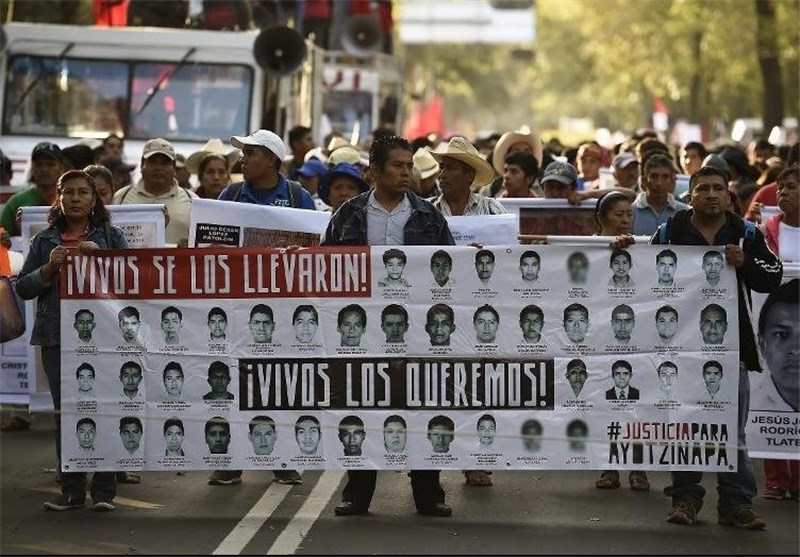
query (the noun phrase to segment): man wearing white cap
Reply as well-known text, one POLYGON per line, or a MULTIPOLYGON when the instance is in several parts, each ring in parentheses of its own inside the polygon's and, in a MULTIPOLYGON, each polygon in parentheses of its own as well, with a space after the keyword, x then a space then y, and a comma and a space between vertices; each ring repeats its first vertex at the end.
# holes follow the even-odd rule
POLYGON ((230 185, 221 192, 219 199, 223 200, 265 205, 300 208, 315 210, 315 203, 311 196, 299 183, 289 180, 279 171, 287 151, 282 140, 273 132, 261 129, 245 137, 231 136, 231 144, 242 151, 242 170, 244 181, 230 185))
POLYGON ((114 204, 164 204, 169 218, 166 228, 166 242, 176 244, 188 239, 189 234, 191 207, 192 200, 197 198, 196 194, 179 186, 176 177, 176 158, 174 148, 170 142, 161 138, 155 138, 146 142, 143 148, 141 163, 141 178, 137 183, 120 189, 114 194, 114 204))
POLYGON ((419 148, 413 155, 414 170, 419 173, 419 181, 415 189, 415 193, 421 197, 427 199, 438 197, 441 193, 438 187, 437 180, 440 168, 438 163, 427 148, 419 148))
POLYGON ((616 155, 612 161, 613 175, 619 187, 626 188, 634 190, 638 190, 639 170, 639 164, 634 154, 630 152, 623 152, 616 155))
POLYGON ((456 216, 489 215, 502 214, 506 212, 501 203, 494 198, 482 196, 472 192, 471 188, 488 184, 494 177, 494 168, 479 155, 477 150, 469 141, 462 137, 454 136, 450 141, 445 152, 441 153, 431 152, 432 157, 439 162, 439 187, 443 193, 432 203, 444 216, 456 216))

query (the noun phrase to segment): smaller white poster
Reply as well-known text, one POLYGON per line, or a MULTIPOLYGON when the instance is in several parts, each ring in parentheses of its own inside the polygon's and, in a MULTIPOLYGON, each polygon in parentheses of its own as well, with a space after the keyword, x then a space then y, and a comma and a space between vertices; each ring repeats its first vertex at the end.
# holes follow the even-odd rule
POLYGON ((488 216, 484 215, 476 216, 454 216, 446 217, 450 230, 457 245, 468 245, 475 243, 486 245, 499 245, 516 244, 519 227, 519 219, 517 214, 510 213, 506 214, 488 216))

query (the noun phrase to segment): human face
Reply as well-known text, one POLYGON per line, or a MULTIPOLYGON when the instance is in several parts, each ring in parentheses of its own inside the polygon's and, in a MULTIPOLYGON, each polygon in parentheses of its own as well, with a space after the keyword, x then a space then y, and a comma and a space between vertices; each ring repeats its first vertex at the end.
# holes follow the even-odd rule
POLYGON ((172 397, 177 397, 181 395, 184 378, 182 373, 176 369, 171 369, 166 372, 164 379, 165 389, 168 395, 172 397))
POLYGON ((800 212, 800 185, 796 174, 792 174, 783 178, 778 184, 777 191, 778 201, 778 205, 782 212, 786 215, 797 217, 800 212))
POLYGON ((452 264, 448 259, 441 257, 432 258, 430 266, 433 277, 435 281, 439 286, 443 286, 449 279, 452 268, 452 264))
POLYGON ((585 284, 588 278, 588 269, 589 271, 588 261, 583 258, 573 257, 568 260, 568 272, 570 280, 573 284, 580 285, 585 284))
POLYGON ((727 322, 720 311, 713 309, 706 312, 700 319, 700 328, 703 340, 707 344, 721 344, 724 340, 724 336, 727 329, 727 322))
POLYGON ((304 157, 315 145, 313 137, 311 133, 309 133, 292 142, 292 148, 295 161, 302 161, 304 157))
POLYGON ((111 184, 104 179, 100 176, 94 177, 96 193, 98 197, 102 200, 103 204, 107 206, 113 204, 113 200, 114 190, 111 184))
POLYGON ((524 313, 520 321, 520 325, 523 335, 524 341, 534 343, 540 340, 541 331, 543 327, 543 319, 539 314, 530 311, 525 313, 524 313))
POLYGON ((383 429, 384 443, 386 450, 392 453, 399 453, 404 450, 406 442, 406 427, 400 422, 387 422, 383 429))
POLYGON ((691 203, 694 213, 702 217, 710 218, 715 217, 719 217, 724 215, 730 203, 730 198, 727 184, 721 176, 711 175, 698 178, 691 191, 691 203))
POLYGON ((122 318, 119 324, 125 342, 130 343, 135 342, 137 337, 140 324, 139 319, 134 316, 127 316, 122 318))
POLYGON ((468 192, 474 176, 474 170, 468 165, 451 157, 443 157, 439 164, 439 185, 442 192, 445 197, 450 198, 464 194, 468 192))
POLYGON ((214 314, 209 318, 208 323, 210 334, 212 340, 224 340, 226 335, 227 321, 225 317, 218 314, 214 314))
POLYGON ((413 161, 411 152, 401 148, 391 149, 384 167, 370 166, 370 171, 372 175, 376 192, 395 198, 402 197, 408 190, 413 170, 413 161))
POLYGON ((646 174, 643 183, 647 199, 652 204, 659 204, 666 203, 669 194, 673 193, 675 186, 675 174, 673 170, 667 167, 652 167, 646 174))
POLYGON ((295 333, 296 340, 302 343, 310 343, 313 339, 318 326, 317 319, 311 311, 300 311, 294 321, 293 326, 295 333))
POLYGON ((670 256, 661 256, 657 262, 657 266, 658 284, 666 286, 672 286, 674 283, 674 276, 677 264, 676 260, 670 256))
POLYGON ((251 318, 249 322, 249 327, 255 343, 268 343, 272 342, 272 337, 274 329, 274 323, 272 317, 265 313, 256 312, 251 318))
POLYGON ((115 157, 122 158, 122 154, 124 145, 122 140, 118 138, 114 137, 110 137, 105 140, 103 144, 104 156, 111 156, 115 157))
POLYGON ((250 183, 259 183, 265 179, 269 179, 277 174, 276 165, 276 156, 266 148, 260 146, 246 145, 242 148, 241 163, 243 176, 250 183))
POLYGON ((480 311, 475 319, 474 326, 478 342, 483 343, 490 343, 495 342, 497 332, 499 324, 495 315, 489 311, 480 311))
POLYGON ((496 432, 496 422, 486 419, 478 422, 477 427, 479 444, 485 446, 492 445, 496 432))
POLYGON ((708 392, 712 394, 717 393, 721 385, 723 374, 722 370, 716 367, 712 366, 707 368, 703 371, 703 376, 708 392))
POLYGON ((68 221, 88 221, 90 215, 95 203, 95 199, 93 189, 87 181, 81 178, 76 178, 63 183, 58 195, 60 208, 64 215, 68 221))
POLYGON ((211 454, 227 454, 230 441, 230 435, 227 428, 221 424, 214 424, 208 428, 208 431, 205 436, 205 439, 211 454))
POLYGON ((231 381, 229 374, 221 370, 214 370, 209 376, 207 380, 211 388, 212 397, 221 398, 224 396, 231 381))
POLYGON ((531 452, 538 452, 541 448, 541 435, 542 431, 540 426, 537 424, 528 427, 522 432, 523 438, 523 445, 526 451, 531 452))
POLYGON ((628 387, 631 379, 631 372, 626 368, 620 366, 612 370, 612 377, 614 381, 616 387, 620 389, 624 389, 628 387))
POLYGON ((208 161, 199 179, 200 185, 207 194, 212 198, 217 198, 223 189, 228 185, 230 178, 226 161, 215 158, 208 161))
POLYGON ((345 312, 342 322, 337 328, 341 335, 341 346, 359 346, 364 330, 364 324, 360 314, 356 312, 345 312))
POLYGON ((504 165, 503 184, 507 197, 528 197, 530 192, 530 187, 533 182, 533 177, 525 175, 521 167, 515 164, 508 164, 504 165))
POLYGON ((426 324, 426 331, 428 332, 432 346, 442 346, 450 344, 450 337, 455 329, 455 325, 447 314, 436 312, 431 315, 431 319, 426 324))
POLYGON ((408 324, 403 315, 397 314, 387 314, 382 321, 381 327, 386 335, 386 343, 400 343, 404 342, 404 335, 408 328, 408 324))
POLYGON ((590 152, 585 152, 577 161, 578 170, 587 182, 599 178, 599 170, 601 166, 601 160, 592 153, 590 152))
POLYGON ((720 279, 720 274, 724 264, 723 258, 721 254, 715 255, 708 256, 703 259, 702 268, 709 284, 716 285, 720 279))
POLYGON ((478 278, 484 283, 488 282, 493 272, 494 262, 490 256, 486 255, 482 255, 477 259, 475 263, 475 267, 477 272, 478 278))
POLYGON ((123 367, 120 372, 120 380, 123 386, 123 390, 126 395, 130 397, 136 394, 140 383, 142 379, 142 373, 139 369, 132 367, 123 367))
POLYGON ((639 176, 639 164, 633 161, 623 168, 614 170, 614 176, 620 188, 633 189, 637 184, 639 176))
POLYGON ((573 310, 568 313, 564 323, 565 332, 571 342, 583 342, 587 333, 589 324, 588 317, 582 310, 573 310))
POLYGON ((65 165, 61 160, 46 156, 40 156, 33 160, 31 164, 31 178, 33 183, 37 185, 40 189, 49 189, 55 187, 59 177, 65 172, 65 165))
POLYGON ((448 452, 454 437, 453 433, 444 426, 442 425, 435 425, 429 430, 428 437, 431 443, 433 452, 436 453, 444 453, 448 452))
POLYGON ((146 187, 153 191, 161 192, 165 192, 171 189, 173 182, 176 178, 175 165, 174 161, 164 154, 157 153, 143 160, 141 166, 141 173, 143 181, 146 187))
POLYGON ((177 425, 172 425, 167 428, 164 434, 167 452, 176 453, 181 450, 184 437, 184 433, 181 427, 177 425))
POLYGON ((702 158, 696 149, 690 149, 686 150, 682 150, 681 159, 681 165, 685 174, 690 175, 697 171, 702 165, 702 158))
POLYGON ((520 262, 520 269, 522 280, 526 282, 535 282, 538 280, 538 276, 540 269, 540 260, 536 257, 524 257, 520 262))
POLYGON ((178 332, 181 326, 181 319, 177 313, 171 312, 167 312, 162 319, 161 324, 162 331, 165 333, 165 341, 168 343, 176 343, 178 340, 178 332))
POLYGON ((402 275, 406 263, 399 258, 389 258, 385 265, 387 273, 389 279, 394 280, 398 280, 402 275))
POLYGON ((611 268, 613 272, 615 278, 622 280, 626 278, 631 267, 631 264, 629 258, 622 254, 620 254, 613 258, 611 262, 611 268))
POLYGON ((573 187, 569 184, 565 184, 556 180, 547 180, 542 183, 544 198, 549 199, 566 199, 573 187))
POLYGON ((272 453, 277 438, 277 434, 273 425, 266 423, 256 423, 249 434, 249 438, 252 444, 255 455, 268 455, 272 453))
POLYGON ((77 374, 77 380, 78 388, 79 392, 83 393, 87 393, 91 392, 93 386, 94 380, 94 374, 88 369, 81 369, 77 374))
POLYGON ((601 235, 614 236, 631 233, 633 220, 633 214, 630 201, 626 199, 620 199, 613 202, 610 208, 605 214, 601 220, 601 235))
POLYGON ((135 452, 139 448, 142 435, 142 431, 138 424, 134 424, 128 423, 123 426, 120 431, 121 440, 125 449, 131 453, 135 452))
POLYGON ((359 185, 349 178, 345 176, 337 176, 331 180, 329 188, 329 201, 334 212, 346 201, 360 194, 360 190, 359 185))
POLYGON ((566 371, 566 378, 576 396, 580 393, 588 376, 587 370, 579 366, 574 366, 566 371))
POLYGON ((616 340, 627 343, 630 340, 632 331, 635 323, 635 318, 632 313, 624 312, 619 312, 613 316, 612 315, 611 323, 614 334, 616 340))
POLYGON ((659 314, 656 320, 656 328, 660 338, 664 341, 670 341, 674 336, 677 330, 678 322, 678 317, 676 313, 670 311, 666 311, 659 314))
POLYGON ((304 420, 295 424, 295 429, 296 439, 301 452, 304 454, 315 454, 317 450, 320 440, 320 427, 318 423, 310 420, 304 420))
POLYGON ((92 314, 86 312, 77 313, 74 324, 74 327, 78 334, 79 339, 84 342, 89 342, 92 338, 92 333, 96 325, 92 314))
POLYGON ((797 411, 800 397, 800 308, 796 304, 778 302, 771 307, 765 321, 764 331, 759 340, 768 369, 780 395, 797 411))
POLYGON ((669 391, 672 387, 672 383, 676 378, 678 373, 676 369, 671 366, 661 366, 658 370, 658 376, 661 382, 663 387, 669 391))
POLYGON ((345 456, 359 456, 362 452, 362 445, 366 435, 363 427, 355 425, 347 425, 339 428, 339 436, 343 446, 345 456))
POLYGON ((93 448, 93 444, 96 434, 96 427, 89 423, 83 423, 78 426, 76 432, 80 447, 85 450, 90 450, 93 448))

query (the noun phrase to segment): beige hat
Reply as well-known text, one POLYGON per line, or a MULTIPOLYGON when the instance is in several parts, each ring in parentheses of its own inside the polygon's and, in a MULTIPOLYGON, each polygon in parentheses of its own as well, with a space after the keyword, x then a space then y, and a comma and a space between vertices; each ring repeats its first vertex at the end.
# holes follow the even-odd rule
POLYGON ((455 136, 450 139, 445 151, 440 153, 432 152, 431 155, 436 161, 441 162, 442 158, 449 157, 457 160, 472 167, 476 172, 471 186, 482 186, 491 182, 496 174, 487 161, 482 158, 473 144, 463 137, 455 136))
POLYGON ((207 141, 200 150, 191 154, 186 160, 186 167, 191 174, 197 174, 199 170, 199 165, 204 158, 209 155, 219 155, 223 157, 227 160, 228 169, 230 169, 239 157, 239 151, 235 149, 231 150, 225 147, 221 139, 215 138, 207 141))
POLYGON ((431 154, 429 149, 425 148, 420 148, 413 154, 413 162, 414 166, 420 173, 421 179, 426 179, 438 173, 439 171, 439 165, 435 158, 431 154))
POLYGON ((330 153, 342 147, 348 146, 352 147, 351 143, 344 138, 339 136, 335 136, 331 138, 331 139, 327 147, 328 152, 330 153))
MULTIPOLYGON (((142 159, 147 159, 156 154, 161 154, 166 156, 173 161, 175 160, 175 153, 173 145, 168 141, 162 138, 156 138, 148 140, 144 145, 143 150, 142 159)), ((34 151, 39 147, 38 144, 34 151)))
POLYGON ((502 175, 504 171, 505 159, 511 147, 517 143, 528 143, 531 147, 531 152, 541 167, 543 155, 543 149, 541 139, 538 135, 533 132, 517 131, 511 131, 503 134, 498 141, 495 146, 492 157, 493 165, 495 170, 502 175))
POLYGON ((353 146, 344 146, 346 147, 341 147, 330 153, 328 159, 328 163, 333 166, 342 163, 356 165, 369 166, 368 160, 361 156, 361 154, 353 146))

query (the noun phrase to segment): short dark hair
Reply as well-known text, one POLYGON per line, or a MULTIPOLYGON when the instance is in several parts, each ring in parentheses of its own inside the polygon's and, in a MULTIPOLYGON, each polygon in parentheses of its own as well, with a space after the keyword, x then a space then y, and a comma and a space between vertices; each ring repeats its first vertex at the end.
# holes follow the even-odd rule
POLYGON ((268 305, 264 304, 257 304, 250 310, 249 320, 252 320, 255 314, 262 313, 268 315, 271 321, 274 321, 273 311, 268 305))
POLYGON ((611 267, 614 261, 617 257, 622 256, 626 258, 629 265, 632 267, 632 259, 631 255, 627 250, 621 249, 614 249, 611 254, 609 258, 609 266, 611 267))
POLYGON ((569 313, 576 312, 580 312, 584 314, 588 320, 589 315, 589 311, 584 305, 577 303, 573 303, 565 307, 563 311, 563 320, 566 321, 569 313))
POLYGON ((119 424, 119 431, 121 432, 125 426, 130 425, 134 425, 140 430, 138 431, 143 431, 142 421, 138 417, 132 416, 125 416, 120 419, 119 424))
POLYGON ((260 423, 266 424, 270 426, 275 430, 276 429, 276 425, 273 419, 268 416, 264 415, 259 415, 251 419, 248 425, 249 431, 252 434, 254 427, 260 423))
POLYGON ((535 258, 538 264, 539 262, 540 264, 540 257, 538 253, 536 251, 532 250, 525 250, 521 255, 519 260, 521 265, 524 259, 529 258, 535 258))
POLYGON ((180 363, 175 361, 171 361, 166 364, 162 373, 162 381, 166 379, 166 375, 168 371, 172 370, 176 370, 180 373, 181 377, 184 377, 184 373, 182 367, 180 363))
POLYGON ((120 374, 124 369, 129 368, 133 368, 137 370, 140 374, 142 373, 142 369, 141 365, 136 362, 132 361, 126 361, 121 365, 120 370, 120 374))
POLYGON ((402 306, 398 304, 390 304, 383 309, 381 313, 381 322, 389 315, 401 315, 406 323, 408 323, 409 318, 407 310, 402 306))
POLYGON ((475 255, 475 263, 477 263, 481 257, 489 257, 494 264, 495 259, 495 255, 494 254, 491 250, 485 249, 480 249, 475 255))
POLYGON ((574 252, 569 255, 567 262, 568 264, 574 261, 580 261, 588 265, 588 258, 584 252, 578 252, 574 252))
POLYGON ((717 176, 721 177, 726 185, 727 185, 730 180, 730 174, 714 165, 704 165, 690 176, 689 185, 689 193, 691 193, 699 178, 710 176, 717 176))
POLYGON ((406 138, 395 135, 387 135, 379 137, 377 135, 372 142, 369 152, 369 166, 382 169, 388 160, 390 151, 396 149, 401 149, 413 154, 412 147, 406 138))
POLYGON ((230 426, 229 422, 222 417, 217 416, 213 417, 206 422, 204 428, 204 434, 207 435, 212 427, 217 426, 222 426, 230 437, 230 426))
POLYGON ((231 375, 230 374, 230 369, 228 365, 221 361, 218 360, 211 363, 208 369, 208 377, 210 378, 214 372, 222 372, 230 379, 231 375))
POLYGON ((765 330, 767 316, 772 308, 777 303, 784 303, 798 305, 800 296, 800 279, 793 279, 783 283, 775 290, 770 293, 764 303, 759 313, 758 326, 758 334, 762 336, 765 330))
POLYGON ((93 312, 88 309, 84 308, 78 310, 75 314, 75 318, 77 321, 78 316, 82 314, 88 314, 94 320, 94 316, 93 312))
POLYGON ((339 434, 341 434, 346 426, 355 426, 363 430, 364 428, 364 423, 362 419, 355 415, 348 415, 343 418, 339 423, 338 427, 339 431, 339 434))
POLYGON ((438 250, 431 255, 431 263, 435 259, 446 259, 448 263, 452 266, 452 258, 448 252, 444 250, 438 250))
POLYGON ((708 259, 713 257, 718 258, 723 258, 723 254, 719 251, 715 250, 710 250, 706 252, 705 252, 702 258, 703 263, 704 262, 708 259))
POLYGON ((89 370, 91 373, 93 378, 97 377, 96 376, 96 373, 94 367, 90 364, 86 362, 84 362, 79 365, 76 370, 76 378, 78 378, 81 371, 84 370, 89 370))
POLYGON ((314 423, 319 427, 320 426, 320 422, 319 421, 316 417, 309 415, 302 415, 296 420, 295 425, 295 433, 297 433, 298 424, 301 422, 306 421, 310 421, 314 423))
MULTIPOLYGON (((721 314, 724 320, 727 322, 727 313, 725 309, 721 305, 714 303, 708 305, 702 309, 700 315, 700 320, 711 311, 715 311, 721 314)), ((763 306, 762 311, 763 313, 763 306)))
POLYGON ((673 174, 676 174, 676 170, 674 162, 669 156, 660 153, 656 153, 646 159, 644 166, 644 171, 645 177, 653 168, 668 168, 673 174))
POLYGON ((213 316, 217 315, 221 317, 227 322, 227 315, 225 311, 221 308, 215 306, 210 309, 208 313, 207 320, 210 321, 210 320, 213 316))
POLYGON ((538 306, 534 304, 530 304, 522 308, 519 315, 520 321, 521 322, 526 314, 531 313, 540 317, 543 322, 544 320, 544 314, 542 309, 538 306))
POLYGON ((635 316, 635 313, 632 307, 626 304, 619 304, 613 308, 611 316, 612 316, 612 319, 617 315, 621 313, 628 313, 635 316))
POLYGON ((173 306, 169 306, 165 308, 164 308, 161 313, 161 319, 163 320, 166 316, 166 315, 170 313, 174 313, 178 315, 179 320, 182 321, 182 313, 177 307, 173 306))
POLYGON ((482 414, 478 419, 475 425, 479 425, 481 421, 490 421, 494 424, 496 425, 496 421, 494 417, 492 415, 488 414, 482 414))
POLYGON ((512 151, 506 155, 504 162, 507 165, 516 165, 520 167, 526 177, 537 177, 539 170, 539 165, 537 159, 530 153, 523 151, 512 151))
POLYGON ((614 370, 621 367, 628 370, 633 375, 633 370, 631 364, 626 360, 617 360, 612 363, 611 367, 612 375, 613 377, 614 370))
POLYGON ((722 374, 724 374, 723 365, 722 367, 721 363, 715 360, 710 360, 706 362, 705 362, 702 367, 702 372, 705 373, 709 368, 714 367, 719 369, 722 374))
POLYGON ((499 314, 496 309, 492 306, 488 304, 484 304, 476 309, 473 315, 473 323, 476 321, 479 314, 484 312, 488 312, 493 314, 499 324, 499 314))
POLYGON ((318 323, 319 320, 318 313, 316 309, 312 305, 308 304, 303 304, 296 307, 293 313, 292 320, 293 324, 299 316, 300 313, 307 312, 312 314, 314 318, 318 323))
POLYGON ((383 427, 385 428, 389 423, 401 423, 404 428, 407 428, 405 419, 402 416, 394 414, 396 415, 391 415, 387 417, 384 421, 383 427))
MULTIPOLYGON (((288 140, 290 148, 293 147, 293 143, 301 139, 312 132, 311 128, 301 125, 297 125, 290 129, 288 133, 288 140)), ((294 161, 299 164, 300 164, 300 161, 294 161)))
POLYGON ((656 264, 661 259, 666 257, 670 257, 677 263, 678 259, 677 255, 673 250, 669 249, 664 249, 658 253, 655 257, 656 264))
POLYGON ((660 315, 664 313, 674 313, 677 319, 679 316, 678 311, 672 306, 670 305, 664 305, 657 309, 655 316, 655 320, 657 321, 660 315))
POLYGON ((80 427, 80 426, 84 424, 88 424, 91 425, 96 431, 97 425, 96 427, 96 423, 93 419, 86 417, 84 417, 77 421, 76 426, 76 432, 80 427))
POLYGON ((135 307, 131 306, 127 306, 123 308, 118 312, 118 321, 121 322, 124 318, 129 317, 135 317, 140 322, 140 316, 139 312, 135 307))
POLYGON ((454 433, 455 428, 454 423, 452 419, 445 415, 435 415, 428 423, 428 430, 430 431, 433 427, 438 426, 442 426, 446 428, 449 432, 454 433))
POLYGON ((784 180, 793 176, 795 179, 800 180, 800 166, 796 164, 782 170, 778 175, 775 182, 780 182, 784 180))
POLYGON ((588 427, 585 421, 578 419, 576 419, 569 422, 566 428, 567 434, 568 436, 571 432, 576 435, 581 434, 584 436, 588 433, 588 427))
POLYGON ((673 362, 668 360, 663 362, 657 366, 657 372, 661 372, 659 371, 664 367, 671 367, 675 370, 677 374, 678 370, 678 366, 673 362))
POLYGON ((401 260, 404 265, 407 261, 406 255, 403 251, 396 248, 391 248, 383 253, 382 259, 384 264, 388 263, 390 259, 396 258, 401 260))
POLYGON ((442 313, 449 317, 450 321, 454 323, 454 313, 453 309, 449 306, 445 304, 441 303, 437 303, 429 308, 426 314, 426 323, 431 321, 434 313, 442 313))
POLYGON ((347 313, 354 313, 360 316, 363 326, 366 327, 367 323, 367 316, 366 312, 363 307, 357 304, 348 304, 339 311, 337 317, 337 326, 341 326, 347 313))
POLYGON ((698 142, 694 141, 690 141, 683 146, 681 150, 685 152, 692 150, 697 151, 700 158, 703 159, 709 154, 706 148, 703 143, 698 142))
POLYGON ((173 417, 165 420, 163 427, 163 434, 166 434, 168 429, 173 426, 176 426, 180 428, 182 434, 185 434, 185 429, 182 420, 176 417, 173 417))
POLYGON ((530 419, 522 423, 521 429, 521 435, 525 436, 536 435, 540 435, 543 430, 541 423, 535 419, 530 419))
POLYGON ((569 361, 566 366, 567 373, 573 368, 580 367, 584 373, 588 372, 586 365, 583 360, 575 358, 569 361))

